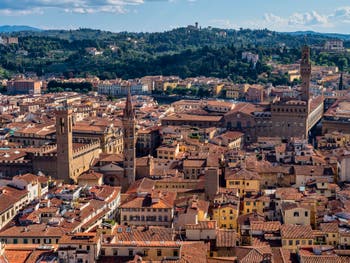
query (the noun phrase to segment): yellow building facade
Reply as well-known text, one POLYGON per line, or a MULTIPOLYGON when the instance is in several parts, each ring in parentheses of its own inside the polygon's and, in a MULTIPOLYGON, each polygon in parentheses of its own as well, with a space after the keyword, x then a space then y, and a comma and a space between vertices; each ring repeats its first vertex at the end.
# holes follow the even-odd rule
POLYGON ((230 229, 237 229, 237 220, 239 213, 239 205, 227 204, 223 205, 221 205, 213 209, 213 220, 216 220, 219 227, 219 228, 230 229))

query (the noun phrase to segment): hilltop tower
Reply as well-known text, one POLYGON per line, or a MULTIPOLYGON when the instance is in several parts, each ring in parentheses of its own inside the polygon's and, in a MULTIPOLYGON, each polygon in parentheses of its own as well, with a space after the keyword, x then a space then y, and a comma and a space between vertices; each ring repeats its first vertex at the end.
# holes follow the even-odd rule
POLYGON ((66 182, 70 182, 72 177, 73 167, 72 169, 73 157, 73 149, 72 130, 73 124, 72 113, 72 109, 68 105, 66 101, 63 106, 56 109, 56 132, 57 154, 57 160, 56 175, 58 179, 62 179, 66 182))
POLYGON ((135 129, 136 123, 136 119, 134 110, 132 105, 132 101, 130 89, 128 91, 125 108, 124 108, 122 121, 124 130, 124 175, 125 181, 123 185, 123 188, 130 186, 131 184, 135 182, 136 168, 136 127, 135 129))
POLYGON ((300 67, 300 72, 302 84, 301 85, 301 101, 306 101, 308 105, 309 103, 310 97, 310 93, 309 88, 310 90, 311 70, 310 53, 310 49, 307 45, 302 48, 302 55, 300 67))

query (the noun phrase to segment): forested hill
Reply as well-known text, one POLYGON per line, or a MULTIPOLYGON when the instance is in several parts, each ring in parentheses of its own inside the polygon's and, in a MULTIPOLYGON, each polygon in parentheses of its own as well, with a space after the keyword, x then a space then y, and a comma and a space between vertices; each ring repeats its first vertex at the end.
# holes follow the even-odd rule
MULTIPOLYGON (((76 76, 96 75, 102 79, 119 77, 126 78, 133 78, 145 75, 178 75, 182 77, 190 77, 199 75, 221 77, 229 77, 234 80, 253 82, 266 81, 270 79, 261 79, 260 73, 270 71, 265 62, 274 56, 284 63, 293 63, 299 58, 300 47, 305 44, 313 46, 322 46, 324 41, 334 37, 324 34, 317 34, 313 32, 300 33, 279 33, 267 30, 251 30, 247 29, 235 30, 227 30, 212 28, 200 29, 191 26, 160 33, 131 33, 127 32, 115 33, 97 30, 86 29, 72 30, 54 30, 31 32, 27 31, 10 33, 11 35, 19 37, 19 45, 0 45, 0 77, 10 77, 13 73, 34 72, 40 76, 50 74, 76 76), (254 69, 250 63, 241 59, 242 51, 250 51, 260 56, 260 61, 254 69), (96 48, 97 54, 88 53, 91 48, 96 48)), ((328 65, 340 65, 343 70, 347 70, 348 60, 344 61, 343 57, 335 55, 327 56, 323 55, 323 61, 319 59, 319 52, 313 52, 313 60, 328 65)), ((345 47, 350 46, 350 42, 345 41, 345 47)))

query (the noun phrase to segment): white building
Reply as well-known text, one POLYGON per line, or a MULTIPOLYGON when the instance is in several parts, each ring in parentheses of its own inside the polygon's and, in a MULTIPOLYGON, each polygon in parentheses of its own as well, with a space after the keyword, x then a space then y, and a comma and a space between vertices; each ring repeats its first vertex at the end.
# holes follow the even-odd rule
POLYGON ((350 152, 346 152, 346 153, 338 158, 338 172, 339 182, 350 182, 350 152))
POLYGON ((38 176, 31 174, 27 173, 29 174, 20 175, 13 177, 12 182, 9 184, 19 189, 28 191, 28 196, 29 202, 30 202, 40 197, 40 184, 38 178, 38 176))

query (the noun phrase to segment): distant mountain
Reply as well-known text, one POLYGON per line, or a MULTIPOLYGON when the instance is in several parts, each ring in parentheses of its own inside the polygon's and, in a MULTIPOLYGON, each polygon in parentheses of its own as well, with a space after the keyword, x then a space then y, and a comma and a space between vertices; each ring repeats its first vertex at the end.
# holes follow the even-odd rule
POLYGON ((34 31, 39 32, 37 31, 42 31, 41 29, 33 27, 20 25, 16 25, 12 26, 8 25, 3 25, 5 26, 0 26, 0 32, 3 33, 8 33, 24 31, 34 31))
POLYGON ((323 33, 312 31, 297 31, 293 32, 280 32, 283 34, 288 34, 294 36, 305 36, 309 35, 316 36, 320 36, 332 38, 336 38, 344 40, 350 40, 350 36, 349 34, 331 33, 323 33))

